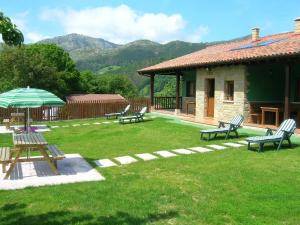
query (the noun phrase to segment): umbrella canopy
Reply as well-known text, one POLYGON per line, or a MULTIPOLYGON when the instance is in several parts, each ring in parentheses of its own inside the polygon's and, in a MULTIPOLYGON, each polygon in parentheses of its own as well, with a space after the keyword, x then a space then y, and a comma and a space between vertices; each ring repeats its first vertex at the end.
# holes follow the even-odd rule
POLYGON ((39 89, 32 88, 26 87, 28 88, 20 88, 16 89, 0 94, 0 107, 5 108, 36 108, 44 106, 62 106, 66 103, 55 95, 47 91, 39 89))

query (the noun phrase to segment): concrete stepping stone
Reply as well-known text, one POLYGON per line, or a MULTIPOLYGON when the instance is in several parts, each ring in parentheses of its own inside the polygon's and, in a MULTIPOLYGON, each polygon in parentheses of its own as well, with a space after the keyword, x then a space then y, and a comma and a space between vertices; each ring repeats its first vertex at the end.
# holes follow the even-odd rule
POLYGON ((59 128, 59 126, 51 126, 51 128, 59 128))
POLYGON ((101 123, 105 124, 110 124, 112 122, 106 121, 101 123))
POLYGON ((154 152, 154 153, 159 155, 164 158, 168 158, 178 156, 177 154, 176 156, 176 154, 169 151, 162 150, 164 151, 158 151, 154 152))
POLYGON ((195 151, 201 153, 210 152, 214 150, 202 147, 192 147, 194 148, 189 148, 190 150, 195 151))
POLYGON ((117 120, 113 121, 113 123, 120 123, 118 122, 120 121, 117 120))
POLYGON ((227 142, 229 143, 224 143, 222 144, 227 146, 237 148, 242 147, 245 145, 235 143, 227 142))
POLYGON ((158 159, 158 157, 152 154, 148 153, 143 153, 139 154, 135 154, 135 157, 136 155, 139 159, 140 158, 145 161, 151 160, 158 159))
POLYGON ((227 148, 227 147, 219 145, 214 144, 212 145, 208 145, 206 146, 217 150, 223 150, 227 148))
POLYGON ((174 152, 180 154, 187 155, 191 154, 195 154, 195 152, 190 150, 184 149, 174 149, 176 150, 171 150, 174 152))
POLYGON ((246 145, 248 145, 248 142, 244 140, 240 141, 238 141, 238 143, 246 145))
POLYGON ((83 123, 85 124, 81 124, 84 126, 90 125, 90 123, 83 123))
POLYGON ((61 127, 65 128, 69 127, 69 125, 64 125, 61 127))
POLYGON ((73 127, 82 126, 80 124, 74 124, 72 125, 73 127))
POLYGON ((127 164, 131 164, 132 163, 137 162, 137 159, 134 158, 130 156, 121 156, 123 157, 118 157, 114 158, 115 160, 119 162, 119 163, 123 165, 127 164))
POLYGON ((98 125, 102 123, 96 122, 92 123, 96 125, 98 125))
POLYGON ((98 165, 100 167, 104 168, 109 167, 116 166, 118 165, 109 159, 100 159, 102 160, 97 160, 95 161, 96 165, 98 165))

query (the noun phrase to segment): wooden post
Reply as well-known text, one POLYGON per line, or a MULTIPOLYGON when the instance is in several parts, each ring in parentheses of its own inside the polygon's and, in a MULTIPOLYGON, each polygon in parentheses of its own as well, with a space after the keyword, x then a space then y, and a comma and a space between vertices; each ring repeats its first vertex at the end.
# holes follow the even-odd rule
POLYGON ((180 74, 176 74, 176 109, 175 111, 179 112, 180 106, 180 74))
POLYGON ((151 75, 150 80, 150 102, 152 108, 154 105, 154 76, 156 75, 151 75))
POLYGON ((285 90, 284 107, 284 118, 287 119, 290 117, 290 98, 289 100, 290 92, 290 77, 291 69, 290 65, 286 65, 285 70, 285 90))

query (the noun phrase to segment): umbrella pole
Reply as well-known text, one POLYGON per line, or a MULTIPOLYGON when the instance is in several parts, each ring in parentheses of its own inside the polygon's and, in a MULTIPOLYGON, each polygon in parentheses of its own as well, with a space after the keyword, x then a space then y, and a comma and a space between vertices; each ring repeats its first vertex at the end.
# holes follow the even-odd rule
POLYGON ((29 116, 30 112, 28 107, 27 110, 27 130, 31 129, 29 127, 29 118, 30 114, 29 116))
POLYGON ((25 113, 24 118, 24 131, 27 131, 26 124, 27 112, 25 108, 24 112, 25 110, 24 115, 25 113))

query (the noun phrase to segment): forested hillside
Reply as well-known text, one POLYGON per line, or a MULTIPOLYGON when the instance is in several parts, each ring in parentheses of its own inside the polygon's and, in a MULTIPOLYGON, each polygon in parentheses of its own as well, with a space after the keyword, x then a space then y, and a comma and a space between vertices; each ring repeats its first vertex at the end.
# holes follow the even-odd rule
MULTIPOLYGON (((123 75, 129 77, 137 87, 141 95, 147 95, 148 91, 148 79, 138 75, 136 71, 141 68, 155 64, 165 60, 171 59, 180 56, 199 50, 206 47, 207 43, 191 43, 180 41, 175 41, 164 44, 157 43, 147 40, 139 40, 123 45, 118 45, 99 38, 93 38, 76 34, 72 34, 64 36, 58 37, 41 41, 41 43, 54 43, 66 50, 75 62, 79 70, 83 71, 88 70, 93 72, 100 76, 103 75, 123 75)), ((167 83, 172 83, 171 78, 167 77, 161 77, 155 80, 158 83, 156 92, 161 92, 166 87, 172 85, 167 83)))

